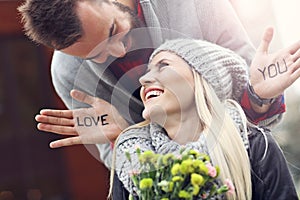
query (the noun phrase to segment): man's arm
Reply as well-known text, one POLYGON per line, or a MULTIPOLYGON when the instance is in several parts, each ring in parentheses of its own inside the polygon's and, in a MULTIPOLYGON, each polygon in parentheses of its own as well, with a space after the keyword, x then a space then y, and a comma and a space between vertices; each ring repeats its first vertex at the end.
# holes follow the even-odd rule
POLYGON ((283 95, 284 91, 298 79, 300 75, 300 42, 296 42, 290 46, 273 53, 269 53, 269 47, 273 37, 273 28, 267 28, 264 33, 260 44, 250 67, 250 81, 241 100, 241 104, 245 109, 246 113, 252 122, 262 125, 271 125, 269 124, 262 124, 264 118, 270 122, 269 118, 273 118, 277 115, 280 120, 282 114, 285 110, 284 98, 283 95), (249 100, 245 99, 248 97, 249 100))
MULTIPOLYGON (((93 71, 87 71, 90 69, 82 67, 83 60, 63 53, 55 50, 53 57, 51 67, 51 72, 53 84, 55 89, 57 93, 64 103, 69 109, 86 108, 90 106, 85 103, 73 100, 70 95, 70 91, 76 87, 82 91, 92 94, 95 92, 95 85, 99 81, 96 75, 91 72, 93 71), (80 80, 77 80, 78 74, 81 76, 85 74, 87 77, 80 80), (87 70, 86 74, 79 70, 87 70)), ((102 160, 107 167, 111 168, 111 154, 112 152, 110 143, 97 144, 95 142, 92 144, 96 144, 100 154, 100 160, 102 160)), ((54 147, 66 146, 66 143, 54 143, 54 147)), ((75 143, 83 143, 79 140, 74 139, 77 140, 72 142, 67 141, 69 145, 73 145, 75 143)), ((46 131, 58 133, 48 128, 46 131)))
MULTIPOLYGON (((246 32, 243 27, 230 2, 221 0, 222 1, 195 1, 197 10, 199 14, 198 21, 200 24, 201 31, 204 39, 211 41, 226 48, 231 49, 245 59, 249 67, 250 66, 255 54, 256 58, 258 56, 246 32)), ((243 100, 241 99, 240 103, 246 113, 249 120, 253 122, 258 122, 264 125, 273 125, 280 121, 282 113, 285 109, 278 110, 274 112, 275 109, 281 107, 285 107, 284 101, 276 101, 274 105, 268 104, 259 106, 246 94, 247 90, 244 90, 243 100), (251 112, 251 115, 247 114, 251 112)), ((267 40, 271 41, 270 35, 268 35, 267 30, 263 37, 263 41, 267 40)), ((253 86, 260 84, 259 80, 253 80, 253 86)), ((264 62, 264 60, 258 60, 263 57, 258 57, 257 61, 264 62)), ((250 74, 254 69, 252 65, 250 68, 250 74)), ((266 41, 261 43, 265 45, 266 41)))

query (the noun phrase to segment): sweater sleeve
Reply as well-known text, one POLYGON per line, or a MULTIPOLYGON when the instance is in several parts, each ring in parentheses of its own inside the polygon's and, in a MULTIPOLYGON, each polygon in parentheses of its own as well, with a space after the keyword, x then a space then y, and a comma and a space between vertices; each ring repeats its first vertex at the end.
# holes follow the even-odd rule
MULTIPOLYGON (((232 50, 243 58, 244 58, 250 68, 250 66, 255 53, 255 49, 248 36, 235 11, 232 6, 228 0, 194 0, 198 15, 198 21, 200 24, 201 32, 203 36, 203 39, 210 41, 224 47, 232 50)), ((244 98, 240 102, 250 121, 251 121, 262 126, 267 126, 271 127, 277 124, 282 118, 282 114, 284 111, 284 101, 277 101, 264 115, 260 115, 254 112, 252 107, 246 107, 246 102, 250 100, 244 93, 244 98)))
POLYGON ((287 162, 279 146, 274 139, 271 133, 266 131, 260 131, 263 129, 259 129, 259 131, 255 133, 252 132, 249 137, 250 141, 250 159, 252 170, 251 174, 252 180, 253 199, 287 199, 291 200, 298 199, 293 180, 291 176, 290 172, 288 168, 287 162))
POLYGON ((232 50, 244 58, 249 67, 255 52, 255 49, 248 36, 241 22, 232 6, 228 0, 194 0, 198 15, 198 19, 202 32, 204 40, 210 41, 224 47, 232 50))
MULTIPOLYGON (((55 90, 68 109, 85 108, 89 105, 73 100, 70 95, 70 91, 75 88, 88 93, 93 94, 95 83, 99 83, 97 77, 89 69, 89 67, 82 65, 82 59, 71 56, 63 53, 59 51, 55 51, 53 57, 51 65, 51 74, 53 83, 55 90), (78 73, 80 69, 81 78, 79 80, 78 73), (87 77, 82 77, 83 74, 87 77)), ((100 154, 100 159, 104 163, 106 167, 111 168, 111 159, 112 153, 111 148, 109 143, 105 144, 97 144, 96 146, 100 154)))
POLYGON ((268 111, 269 112, 263 113, 258 113, 253 110, 250 102, 249 95, 247 89, 245 89, 242 96, 240 100, 240 104, 242 107, 249 121, 259 126, 264 127, 272 127, 279 123, 281 121, 283 114, 286 110, 284 95, 280 95, 271 106, 268 111))

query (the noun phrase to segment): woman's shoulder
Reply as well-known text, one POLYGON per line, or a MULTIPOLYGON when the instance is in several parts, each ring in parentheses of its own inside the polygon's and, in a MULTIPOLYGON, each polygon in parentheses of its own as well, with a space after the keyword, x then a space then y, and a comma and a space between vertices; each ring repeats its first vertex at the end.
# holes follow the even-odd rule
POLYGON ((119 135, 118 140, 118 141, 127 140, 129 138, 149 138, 150 128, 150 123, 149 123, 145 121, 131 126, 127 128, 119 135))

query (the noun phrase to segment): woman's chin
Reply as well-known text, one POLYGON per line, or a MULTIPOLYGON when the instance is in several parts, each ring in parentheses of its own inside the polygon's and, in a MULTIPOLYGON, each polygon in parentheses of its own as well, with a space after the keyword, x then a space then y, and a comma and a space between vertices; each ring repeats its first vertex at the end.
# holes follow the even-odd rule
POLYGON ((143 119, 148 120, 150 120, 150 114, 149 113, 145 108, 142 113, 142 115, 143 119))

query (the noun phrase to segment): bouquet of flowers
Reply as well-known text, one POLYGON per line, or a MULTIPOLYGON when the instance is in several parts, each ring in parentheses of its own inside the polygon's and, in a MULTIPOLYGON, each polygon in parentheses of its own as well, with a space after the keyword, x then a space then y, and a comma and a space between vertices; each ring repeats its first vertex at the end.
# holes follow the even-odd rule
MULTIPOLYGON (((184 199, 188 200, 201 199, 209 199, 216 195, 221 195, 227 192, 234 192, 234 187, 229 179, 225 184, 221 185, 219 180, 217 180, 220 170, 218 166, 212 166, 209 156, 194 150, 181 150, 179 155, 169 154, 164 155, 156 154, 152 151, 146 151, 141 153, 139 148, 136 149, 140 165, 140 170, 136 172, 132 172, 131 175, 132 180, 136 188, 136 192, 140 200, 165 200, 184 199)), ((127 158, 131 163, 131 157, 129 153, 125 153, 127 158)), ((130 195, 129 199, 134 199, 132 195, 130 195)))

